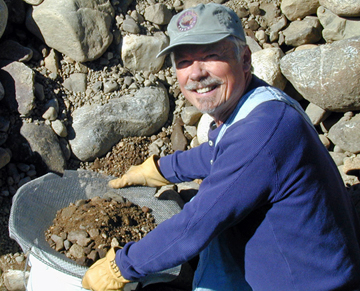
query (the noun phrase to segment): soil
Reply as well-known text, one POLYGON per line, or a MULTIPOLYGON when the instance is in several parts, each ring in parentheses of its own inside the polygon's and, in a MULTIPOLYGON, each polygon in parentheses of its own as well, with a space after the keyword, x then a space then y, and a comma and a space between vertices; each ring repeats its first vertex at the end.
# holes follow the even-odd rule
POLYGON ((155 219, 151 213, 151 209, 145 206, 141 207, 120 196, 116 199, 95 197, 91 199, 77 201, 58 211, 52 225, 45 231, 45 238, 52 248, 59 252, 64 254, 82 266, 89 266, 99 259, 103 258, 111 247, 123 247, 127 242, 139 240, 156 227, 155 219))

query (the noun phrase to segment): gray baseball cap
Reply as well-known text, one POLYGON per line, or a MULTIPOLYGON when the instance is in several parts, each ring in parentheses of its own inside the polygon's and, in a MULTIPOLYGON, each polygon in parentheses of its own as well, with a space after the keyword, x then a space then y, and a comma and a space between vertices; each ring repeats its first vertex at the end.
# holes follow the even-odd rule
POLYGON ((245 34, 242 25, 241 21, 235 12, 229 8, 223 5, 214 3, 210 3, 206 4, 200 4, 195 7, 187 9, 173 16, 167 28, 168 33, 170 37, 170 44, 157 55, 157 57, 170 53, 175 46, 192 44, 197 45, 209 44, 217 42, 229 36, 234 36, 246 42, 245 34))

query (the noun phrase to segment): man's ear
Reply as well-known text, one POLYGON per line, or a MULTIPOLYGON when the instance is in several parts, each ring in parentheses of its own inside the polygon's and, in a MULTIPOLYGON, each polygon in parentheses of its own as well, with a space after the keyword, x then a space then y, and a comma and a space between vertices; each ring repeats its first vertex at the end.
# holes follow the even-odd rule
POLYGON ((251 62, 251 52, 249 46, 247 46, 244 48, 242 60, 243 62, 243 68, 244 72, 250 72, 252 67, 251 62))

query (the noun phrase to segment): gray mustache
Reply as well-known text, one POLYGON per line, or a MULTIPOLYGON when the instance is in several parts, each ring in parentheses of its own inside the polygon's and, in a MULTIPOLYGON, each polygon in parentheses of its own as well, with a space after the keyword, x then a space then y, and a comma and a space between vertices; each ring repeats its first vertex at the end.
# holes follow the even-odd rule
POLYGON ((194 81, 184 86, 185 89, 188 90, 194 90, 210 86, 215 86, 222 85, 223 83, 223 81, 216 78, 208 77, 209 78, 202 79, 199 81, 194 81))

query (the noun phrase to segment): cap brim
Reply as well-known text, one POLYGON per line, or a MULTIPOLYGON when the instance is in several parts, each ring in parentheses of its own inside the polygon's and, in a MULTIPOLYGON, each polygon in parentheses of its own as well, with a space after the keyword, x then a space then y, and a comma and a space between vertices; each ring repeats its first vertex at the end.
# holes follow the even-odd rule
POLYGON ((228 34, 217 34, 205 35, 207 34, 195 35, 183 36, 179 41, 175 40, 175 41, 160 52, 156 57, 157 58, 164 55, 169 54, 174 48, 175 47, 182 45, 200 45, 211 44, 219 41, 231 35, 227 33, 228 34))

